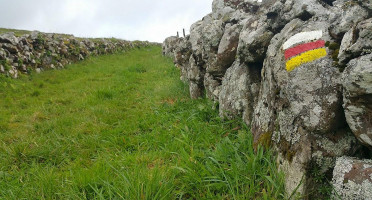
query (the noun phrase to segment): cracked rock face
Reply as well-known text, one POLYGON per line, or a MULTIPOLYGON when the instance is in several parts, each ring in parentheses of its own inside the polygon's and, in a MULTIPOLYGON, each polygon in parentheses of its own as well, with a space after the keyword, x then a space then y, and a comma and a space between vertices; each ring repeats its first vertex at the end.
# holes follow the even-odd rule
POLYGON ((333 172, 333 177, 332 184, 334 189, 333 196, 334 199, 349 200, 358 200, 363 199, 368 200, 372 199, 372 160, 359 160, 355 158, 345 157, 341 157, 337 159, 336 165, 333 172))
POLYGON ((344 103, 345 115, 348 123, 355 136, 365 145, 372 148, 372 80, 372 53, 352 60, 349 63, 345 71, 343 76, 344 98, 344 103))

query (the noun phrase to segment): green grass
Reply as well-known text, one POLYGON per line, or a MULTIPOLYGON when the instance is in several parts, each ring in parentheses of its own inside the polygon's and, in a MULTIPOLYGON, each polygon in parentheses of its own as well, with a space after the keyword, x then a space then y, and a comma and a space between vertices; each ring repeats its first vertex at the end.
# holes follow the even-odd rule
POLYGON ((69 66, 65 70, 47 71, 40 74, 33 74, 14 80, 0 76, 0 199, 198 199, 284 199, 283 175, 278 173, 272 153, 261 148, 255 153, 252 147, 252 137, 248 130, 240 120, 230 121, 221 121, 212 103, 206 99, 192 100, 188 98, 187 86, 179 80, 179 71, 173 65, 170 59, 161 57, 161 47, 149 47, 116 54, 97 57, 69 66))

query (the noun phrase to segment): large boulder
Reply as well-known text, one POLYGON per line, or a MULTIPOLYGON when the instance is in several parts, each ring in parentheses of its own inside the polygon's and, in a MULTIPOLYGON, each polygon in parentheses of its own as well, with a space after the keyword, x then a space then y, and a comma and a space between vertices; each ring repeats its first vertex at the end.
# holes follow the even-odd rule
POLYGON ((372 53, 352 60, 349 63, 345 71, 343 76, 344 98, 344 103, 345 115, 348 123, 351 129, 360 142, 372 149, 372 125, 371 121, 372 117, 372 53))
POLYGON ((329 25, 326 21, 320 21, 310 20, 306 22, 299 19, 294 19, 284 27, 284 29, 271 40, 264 63, 260 93, 253 117, 252 128, 255 144, 265 144, 272 139, 274 148, 278 151, 278 161, 280 168, 286 172, 286 190, 290 193, 296 190, 300 193, 312 193, 306 185, 311 185, 311 175, 309 171, 314 165, 320 167, 323 174, 332 169, 336 157, 351 154, 356 146, 355 139, 347 128, 342 109, 342 94, 341 73, 338 68, 333 65, 332 50, 325 46, 325 42, 334 42, 328 31, 329 25))
POLYGON ((341 157, 337 159, 336 165, 333 172, 333 178, 332 183, 334 190, 333 195, 333 199, 348 200, 372 200, 372 160, 360 160, 356 158, 346 157, 341 157))

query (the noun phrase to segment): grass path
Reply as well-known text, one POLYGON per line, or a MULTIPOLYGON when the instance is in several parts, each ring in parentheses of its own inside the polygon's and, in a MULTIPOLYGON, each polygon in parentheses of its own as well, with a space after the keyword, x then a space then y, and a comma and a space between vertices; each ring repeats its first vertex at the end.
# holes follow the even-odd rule
POLYGON ((69 66, 63 70, 48 71, 14 80, 0 76, 0 199, 194 199, 281 199, 283 195, 283 176, 278 174, 271 153, 260 150, 256 153, 252 152, 251 138, 247 128, 239 121, 221 121, 211 102, 205 99, 189 100, 187 88, 179 79, 179 72, 169 59, 162 57, 160 47, 150 47, 118 54, 97 57, 69 66))

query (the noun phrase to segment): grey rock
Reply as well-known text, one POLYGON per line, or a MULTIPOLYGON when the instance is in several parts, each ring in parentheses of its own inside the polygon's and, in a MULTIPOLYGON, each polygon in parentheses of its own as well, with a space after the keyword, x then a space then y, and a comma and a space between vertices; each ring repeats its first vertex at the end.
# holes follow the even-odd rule
POLYGON ((199 84, 193 81, 190 81, 189 84, 190 97, 193 99, 197 99, 203 96, 203 90, 199 84))
POLYGON ((262 63, 266 55, 266 51, 271 39, 274 35, 269 29, 268 25, 260 24, 259 20, 255 18, 250 18, 245 25, 240 35, 238 50, 238 56, 242 62, 251 63, 255 63, 260 62, 262 63))
POLYGON ((338 5, 333 12, 339 13, 341 13, 336 16, 336 19, 332 24, 330 28, 330 34, 335 38, 341 39, 344 34, 351 29, 354 25, 363 20, 368 18, 370 16, 369 15, 368 11, 355 2, 349 1, 345 1, 337 4, 338 5))
POLYGON ((203 96, 203 91, 204 89, 203 82, 205 74, 205 70, 202 67, 198 66, 196 60, 193 58, 196 56, 192 55, 191 54, 189 62, 189 66, 187 69, 187 78, 189 82, 190 97, 193 99, 196 99, 203 96))
POLYGON ((219 95, 219 112, 221 117, 224 118, 226 117, 230 119, 234 118, 239 116, 242 117, 243 112, 247 106, 249 101, 248 96, 249 92, 248 67, 240 64, 237 60, 233 65, 233 66, 228 69, 222 81, 221 91, 219 95))
POLYGON ((194 55, 198 63, 202 63, 202 50, 203 52, 202 45, 202 39, 203 21, 200 20, 192 25, 190 29, 190 38, 191 48, 194 55))
POLYGON ((237 24, 233 25, 230 25, 225 28, 225 32, 221 40, 218 48, 217 57, 217 65, 218 67, 222 73, 226 71, 226 69, 230 67, 235 60, 238 45, 241 26, 237 24))
POLYGON ((344 91, 343 95, 344 99, 344 106, 346 119, 350 127, 354 134, 363 144, 372 148, 372 122, 371 124, 372 115, 372 54, 368 54, 359 58, 354 59, 350 61, 343 75, 343 83, 344 91))
POLYGON ((174 50, 175 63, 177 67, 181 69, 181 80, 185 82, 187 82, 188 70, 190 57, 192 52, 191 51, 191 44, 189 40, 189 38, 183 38, 178 41, 178 44, 174 50))
POLYGON ((296 18, 306 21, 310 19, 314 16, 320 17, 321 16, 329 16, 330 12, 322 5, 320 1, 314 0, 294 0, 280 1, 268 0, 263 2, 262 6, 264 10, 262 11, 264 16, 267 18, 266 21, 267 24, 274 33, 278 32, 288 23, 292 20, 296 18))
MULTIPOLYGON (((338 141, 345 140, 346 144, 343 153, 350 152, 353 142, 346 134, 341 134, 338 130, 343 128, 347 122, 343 121, 341 85, 341 74, 337 68, 333 66, 333 61, 330 55, 328 55, 315 61, 303 64, 292 71, 286 71, 286 61, 284 57, 282 47, 284 43, 292 36, 303 31, 316 30, 321 30, 323 33, 322 39, 326 41, 333 41, 328 32, 329 24, 325 21, 315 21, 311 20, 304 22, 296 18, 286 25, 283 30, 272 39, 267 51, 267 56, 265 60, 262 75, 261 87, 257 105, 254 112, 252 127, 252 132, 254 136, 254 140, 256 144, 265 143, 265 138, 272 138, 274 147, 278 149, 280 161, 279 166, 287 172, 286 181, 286 191, 290 193, 296 188, 301 181, 302 177, 305 177, 305 186, 309 180, 306 177, 306 172, 309 168, 309 164, 317 157, 316 154, 324 155, 323 157, 329 156, 331 161, 336 153, 330 154, 324 151, 316 141, 322 139, 332 138, 332 136, 338 135, 338 141), (315 151, 319 148, 319 152, 315 151)), ((307 188, 302 186, 297 190, 301 193, 307 193, 307 188)), ((333 163, 329 161, 329 166, 325 169, 330 169, 333 163)))
POLYGON ((228 1, 222 0, 213 0, 212 5, 212 16, 214 19, 218 19, 229 18, 229 16, 236 10, 224 3, 228 1))
POLYGON ((18 69, 17 71, 16 67, 12 66, 11 67, 8 72, 8 75, 13 78, 18 78, 18 69))
POLYGON ((0 49, 0 59, 4 60, 5 59, 7 55, 6 51, 1 48, 0 49))
POLYGON ((348 61, 361 55, 372 53, 372 18, 371 18, 357 24, 357 25, 352 28, 344 35, 339 52, 338 58, 341 64, 347 64, 348 61))
POLYGON ((204 77, 203 68, 200 68, 197 64, 195 58, 194 60, 194 55, 191 55, 189 61, 189 65, 187 71, 187 76, 188 80, 198 82, 202 81, 204 77))
POLYGON ((253 108, 258 96, 258 89, 260 81, 260 68, 256 68, 253 66, 247 66, 243 64, 236 60, 233 65, 227 71, 222 81, 222 84, 219 95, 219 112, 221 117, 231 119, 238 117, 239 116, 243 118, 249 126, 253 112, 253 108))
POLYGON ((220 20, 212 20, 207 23, 208 19, 203 24, 202 47, 203 51, 202 52, 202 58, 206 65, 205 64, 206 69, 206 73, 204 81, 205 89, 207 97, 213 99, 214 101, 218 101, 219 90, 225 70, 221 70, 220 66, 217 65, 217 58, 218 48, 222 37, 224 33, 224 23, 220 20))
POLYGON ((179 42, 180 38, 179 38, 175 36, 171 36, 171 37, 166 38, 163 43, 162 47, 163 51, 163 55, 171 57, 174 59, 174 51, 177 43, 179 42))
POLYGON ((214 20, 209 23, 203 25, 202 36, 203 54, 203 58, 204 60, 208 60, 210 54, 217 54, 219 44, 224 33, 224 23, 220 20, 214 20))
POLYGON ((372 160, 360 160, 356 158, 346 157, 341 157, 337 159, 336 165, 333 172, 333 178, 332 183, 334 190, 332 199, 351 200, 372 200, 372 160))
POLYGON ((358 3, 362 5, 362 7, 366 9, 370 12, 372 11, 372 1, 364 0, 358 0, 358 3))
POLYGON ((1 34, 0 37, 0 43, 7 43, 13 45, 17 45, 19 41, 18 42, 18 38, 13 34, 15 33, 11 32, 9 33, 1 34))
POLYGON ((217 63, 217 58, 218 60, 217 54, 213 53, 210 53, 206 62, 206 72, 216 77, 223 77, 224 73, 225 73, 226 69, 222 69, 217 63))
POLYGON ((18 52, 17 46, 14 45, 9 43, 6 43, 2 45, 2 48, 7 50, 12 54, 17 54, 18 52))
POLYGON ((204 79, 204 83, 206 94, 207 97, 212 100, 217 102, 218 101, 221 85, 221 80, 216 79, 215 77, 208 73, 206 73, 204 79))

